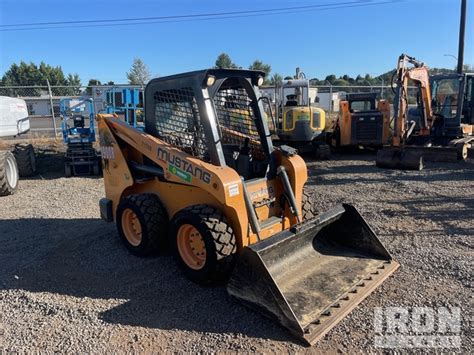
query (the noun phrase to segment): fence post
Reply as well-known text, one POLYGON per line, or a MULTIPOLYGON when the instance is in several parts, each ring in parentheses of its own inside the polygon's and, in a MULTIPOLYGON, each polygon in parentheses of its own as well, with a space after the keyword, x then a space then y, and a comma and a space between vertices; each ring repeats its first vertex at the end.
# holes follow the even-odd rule
POLYGON ((333 90, 331 82, 330 84, 329 101, 329 112, 332 113, 333 111, 333 90))
POLYGON ((51 111, 52 119, 54 134, 55 140, 57 136, 57 130, 56 125, 54 112, 53 99, 51 87, 48 79, 46 79, 47 83, 48 89, 49 94, 51 111))

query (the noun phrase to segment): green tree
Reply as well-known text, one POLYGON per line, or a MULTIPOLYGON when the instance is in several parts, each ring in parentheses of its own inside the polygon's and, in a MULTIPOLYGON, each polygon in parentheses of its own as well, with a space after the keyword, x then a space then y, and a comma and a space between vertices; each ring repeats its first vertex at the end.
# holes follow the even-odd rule
POLYGON ((466 64, 464 64, 463 67, 463 71, 466 73, 470 73, 474 72, 474 65, 466 64))
MULTIPOLYGON (((42 86, 47 84, 47 80, 53 86, 65 86, 69 84, 68 80, 65 76, 63 70, 59 65, 55 67, 45 63, 41 62, 39 66, 32 62, 28 63, 21 61, 19 64, 13 63, 7 71, 3 74, 1 81, 2 85, 7 86, 30 86, 35 85, 42 86)), ((6 94, 16 96, 39 96, 46 90, 36 89, 28 89, 28 91, 16 89, 6 94)), ((80 81, 76 73, 72 78, 80 81)), ((62 94, 54 92, 58 88, 54 88, 53 94, 62 94)))
POLYGON ((88 86, 98 86, 102 85, 101 81, 97 79, 89 79, 88 84, 88 86))
POLYGON ((87 87, 86 91, 89 96, 92 96, 92 86, 98 86, 102 85, 101 81, 97 79, 89 79, 87 86, 87 87))
POLYGON ((76 72, 76 74, 68 74, 67 78, 67 82, 69 86, 81 86, 81 81, 79 76, 76 72))
POLYGON ((130 71, 126 73, 127 79, 128 79, 130 84, 135 85, 144 85, 150 80, 151 76, 151 74, 146 64, 139 58, 135 58, 131 67, 130 71))
POLYGON ((337 80, 336 76, 333 74, 326 76, 325 81, 326 81, 332 84, 337 80))
POLYGON ((65 92, 61 95, 80 95, 81 93, 81 82, 80 78, 78 74, 68 74, 67 78, 66 79, 68 87, 61 91, 65 92))
POLYGON ((1 80, 3 85, 14 85, 18 86, 39 85, 46 85, 46 80, 49 80, 51 85, 67 85, 68 83, 66 78, 60 66, 54 67, 42 62, 38 66, 32 62, 28 64, 22 61, 21 61, 19 65, 15 63, 11 65, 9 69, 6 71, 1 80))
POLYGON ((230 57, 227 53, 220 53, 216 60, 214 68, 217 69, 236 69, 239 67, 234 63, 233 63, 230 57))
POLYGON ((283 82, 283 78, 280 74, 276 73, 271 76, 270 83, 272 85, 279 85, 283 82))
POLYGON ((265 84, 269 84, 270 82, 268 79, 269 75, 271 71, 271 66, 268 64, 266 64, 259 60, 255 60, 249 67, 250 70, 254 70, 263 71, 265 74, 265 78, 264 82, 265 84))

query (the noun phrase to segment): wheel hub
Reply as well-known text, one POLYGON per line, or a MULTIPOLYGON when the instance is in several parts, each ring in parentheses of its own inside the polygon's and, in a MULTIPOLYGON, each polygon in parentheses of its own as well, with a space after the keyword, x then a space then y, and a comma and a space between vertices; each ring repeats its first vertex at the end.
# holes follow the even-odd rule
POLYGON ((16 188, 18 181, 18 173, 17 168, 16 168, 14 159, 11 157, 7 157, 6 164, 6 177, 9 184, 12 188, 16 188))
POLYGON ((186 265, 192 269, 197 270, 201 269, 204 265, 206 260, 206 250, 204 241, 200 233, 193 225, 189 224, 183 224, 179 229, 177 235, 177 245, 179 253, 182 259, 186 264, 186 265))
POLYGON ((130 244, 136 247, 141 243, 142 237, 142 230, 140 222, 135 212, 131 209, 127 208, 124 211, 122 215, 122 229, 127 240, 130 244))

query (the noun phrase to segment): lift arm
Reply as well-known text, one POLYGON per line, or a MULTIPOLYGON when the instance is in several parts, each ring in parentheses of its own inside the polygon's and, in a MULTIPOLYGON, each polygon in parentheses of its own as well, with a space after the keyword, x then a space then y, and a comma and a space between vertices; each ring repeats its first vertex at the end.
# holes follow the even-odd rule
POLYGON ((398 147, 406 137, 410 135, 415 126, 408 127, 407 123, 408 103, 408 86, 409 80, 413 81, 418 88, 421 95, 421 109, 422 111, 420 123, 420 135, 429 135, 434 119, 431 104, 431 93, 429 81, 428 67, 423 63, 408 55, 403 54, 399 57, 396 73, 397 77, 396 94, 394 102, 394 131, 392 141, 392 145, 398 147))

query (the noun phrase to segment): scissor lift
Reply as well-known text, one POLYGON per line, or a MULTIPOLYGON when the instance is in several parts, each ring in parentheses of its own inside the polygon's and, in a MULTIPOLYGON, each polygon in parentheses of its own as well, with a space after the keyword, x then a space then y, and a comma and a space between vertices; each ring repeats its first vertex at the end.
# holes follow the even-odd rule
POLYGON ((93 144, 96 140, 94 120, 93 99, 74 99, 68 98, 60 101, 60 111, 62 118, 62 126, 63 140, 67 145, 67 149, 65 155, 65 175, 68 177, 73 176, 94 175, 98 175, 100 170, 100 156, 94 148, 93 144), (89 109, 88 122, 86 122, 87 106, 89 109))
POLYGON ((110 89, 106 93, 106 112, 109 114, 117 114, 121 118, 123 118, 126 123, 136 128, 143 129, 144 126, 143 121, 143 90, 139 88, 117 88, 115 87, 110 89))

